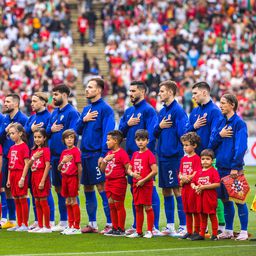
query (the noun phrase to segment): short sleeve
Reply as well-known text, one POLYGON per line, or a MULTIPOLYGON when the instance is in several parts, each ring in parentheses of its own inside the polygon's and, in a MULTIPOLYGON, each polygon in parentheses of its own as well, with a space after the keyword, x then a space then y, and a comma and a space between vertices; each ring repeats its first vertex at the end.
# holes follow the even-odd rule
POLYGON ((44 156, 45 162, 50 162, 50 150, 47 146, 45 149, 44 147, 44 156))
POLYGON ((150 166, 154 164, 156 164, 156 158, 154 154, 149 150, 149 164, 150 166))
POLYGON ((77 147, 75 151, 75 156, 74 157, 75 163, 81 163, 81 154, 79 149, 77 147))

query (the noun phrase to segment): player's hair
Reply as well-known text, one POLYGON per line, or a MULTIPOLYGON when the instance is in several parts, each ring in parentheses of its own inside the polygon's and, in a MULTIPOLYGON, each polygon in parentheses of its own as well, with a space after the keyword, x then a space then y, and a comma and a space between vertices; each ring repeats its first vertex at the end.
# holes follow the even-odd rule
POLYGON ((9 127, 8 134, 10 129, 11 128, 15 128, 17 132, 22 133, 21 138, 22 141, 26 143, 28 142, 26 133, 24 128, 21 124, 16 122, 16 123, 11 124, 9 127))
POLYGON ((121 131, 117 130, 113 130, 113 131, 108 132, 108 135, 112 137, 113 139, 117 140, 119 146, 122 142, 123 140, 123 133, 121 131))
POLYGON ((198 88, 200 90, 205 90, 209 93, 210 93, 210 89, 211 91, 209 84, 206 82, 199 82, 195 83, 192 87, 192 89, 198 88))
POLYGON ((18 94, 14 93, 9 93, 11 94, 6 95, 6 99, 8 97, 12 97, 13 101, 16 101, 18 104, 19 106, 20 102, 20 96, 18 94))
POLYGON ((64 84, 60 84, 62 85, 59 85, 53 88, 52 91, 53 92, 60 92, 61 94, 66 93, 68 97, 70 95, 70 91, 69 87, 64 84))
POLYGON ((176 82, 175 82, 171 80, 167 80, 162 82, 159 84, 160 89, 162 86, 165 86, 167 89, 172 91, 174 96, 176 95, 177 90, 177 86, 176 82))
POLYGON ((144 90, 146 94, 147 90, 147 86, 143 81, 137 80, 135 80, 131 82, 130 85, 131 86, 136 86, 139 88, 137 89, 144 90))
POLYGON ((185 142, 189 142, 192 146, 196 145, 198 147, 200 145, 201 141, 200 136, 198 136, 196 132, 189 132, 180 137, 182 143, 185 142))
POLYGON ((202 156, 200 157, 207 156, 212 158, 212 161, 215 157, 214 151, 211 149, 205 149, 201 152, 200 156, 202 156))
POLYGON ((46 93, 42 92, 36 92, 31 96, 36 96, 37 97, 41 100, 45 102, 45 104, 44 104, 45 106, 48 102, 48 97, 46 93))
POLYGON ((135 139, 149 139, 149 134, 147 130, 143 129, 140 129, 136 131, 135 135, 135 139))
POLYGON ((89 82, 94 81, 96 83, 97 87, 101 88, 102 92, 104 89, 104 84, 105 84, 103 79, 98 77, 94 78, 93 78, 89 80, 89 82))
POLYGON ((234 106, 233 109, 235 111, 235 113, 238 107, 238 101, 236 97, 234 95, 230 94, 225 94, 221 97, 224 98, 225 98, 229 104, 230 104, 234 106))
POLYGON ((74 144, 76 144, 77 139, 77 135, 75 131, 72 129, 68 129, 64 131, 62 135, 62 141, 64 145, 66 145, 65 142, 65 138, 66 138, 71 135, 74 135, 75 141, 74 139, 74 144))
MULTIPOLYGON (((39 127, 41 128, 36 128, 36 130, 32 133, 35 134, 37 132, 41 134, 45 139, 44 143, 40 146, 42 147, 46 147, 48 146, 47 139, 48 141, 48 136, 46 132, 45 128, 43 128, 39 127)), ((38 148, 38 144, 37 146, 34 142, 34 145, 32 149, 34 150, 38 148)))

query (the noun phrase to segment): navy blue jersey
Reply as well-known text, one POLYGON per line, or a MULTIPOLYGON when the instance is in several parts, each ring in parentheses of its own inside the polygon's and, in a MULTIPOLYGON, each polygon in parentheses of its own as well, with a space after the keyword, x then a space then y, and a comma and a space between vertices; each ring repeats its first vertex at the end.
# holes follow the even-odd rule
POLYGON ((154 129, 154 134, 156 138, 158 138, 157 154, 158 154, 160 160, 164 158, 179 156, 184 156, 183 146, 179 138, 185 133, 185 127, 188 120, 187 115, 180 105, 179 105, 175 99, 169 106, 164 105, 164 106, 159 113, 158 118, 158 123, 154 129), (163 118, 169 119, 173 122, 170 128, 161 129, 159 125, 163 118))
POLYGON ((28 118, 25 114, 20 111, 18 111, 12 120, 9 115, 7 115, 3 118, 0 129, 0 138, 3 149, 3 154, 6 158, 7 157, 9 150, 12 145, 14 145, 14 143, 7 134, 5 130, 7 126, 11 123, 19 123, 23 126, 25 126, 26 122, 27 122, 28 118))
POLYGON ((217 168, 221 169, 238 170, 242 170, 244 165, 244 156, 246 152, 247 148, 247 141, 248 137, 246 124, 236 113, 228 120, 224 119, 219 125, 212 137, 209 144, 209 148, 211 148, 215 151, 216 159, 216 164, 217 168), (223 127, 226 126, 232 128, 233 136, 230 138, 222 138, 219 134, 223 127))
POLYGON ((149 135, 149 142, 148 147, 153 154, 155 151, 155 142, 156 140, 153 134, 153 132, 154 128, 157 123, 157 116, 156 112, 152 106, 145 101, 147 100, 142 100, 142 101, 127 109, 124 114, 120 121, 119 128, 119 130, 123 133, 126 138, 126 150, 129 156, 131 157, 134 152, 139 151, 139 149, 136 144, 135 141, 135 134, 138 129, 144 129, 148 131, 149 135), (136 117, 140 117, 140 122, 136 125, 132 126, 128 126, 127 122, 128 122, 132 115, 136 118, 136 117))
POLYGON ((31 149, 34 143, 33 134, 31 127, 35 121, 35 124, 43 123, 43 126, 40 128, 44 128, 46 129, 48 125, 50 118, 51 115, 47 109, 43 110, 45 111, 39 112, 29 117, 28 121, 26 122, 25 127, 24 126, 26 132, 28 136, 28 144, 30 149, 31 149))
POLYGON ((63 108, 61 110, 60 108, 56 108, 52 113, 46 129, 48 136, 50 136, 50 141, 49 145, 51 152, 51 156, 54 157, 60 157, 62 151, 67 148, 66 147, 62 142, 62 134, 65 130, 70 129, 74 129, 75 131, 75 126, 77 121, 79 117, 79 113, 72 105, 68 104, 63 108), (63 125, 63 129, 57 132, 52 132, 51 129, 52 125, 56 122, 57 126, 58 124, 62 124, 63 125))
POLYGON ((76 130, 79 135, 82 135, 81 150, 83 156, 93 153, 97 152, 101 152, 101 157, 105 156, 108 150, 106 142, 107 140, 107 136, 108 132, 114 130, 115 126, 114 111, 102 98, 97 101, 90 104, 85 107, 76 125, 76 130), (95 121, 84 122, 83 119, 89 111, 97 111, 98 115, 95 121))
POLYGON ((210 100, 207 104, 203 105, 201 105, 193 109, 189 117, 189 119, 186 125, 186 133, 189 132, 193 131, 197 133, 200 137, 201 138, 201 142, 200 146, 196 149, 197 154, 200 155, 201 151, 204 149, 209 148, 209 143, 212 132, 218 127, 220 123, 223 119, 223 116, 219 108, 210 100), (207 121, 206 125, 201 127, 198 129, 194 129, 194 125, 198 117, 202 117, 205 116, 207 121))

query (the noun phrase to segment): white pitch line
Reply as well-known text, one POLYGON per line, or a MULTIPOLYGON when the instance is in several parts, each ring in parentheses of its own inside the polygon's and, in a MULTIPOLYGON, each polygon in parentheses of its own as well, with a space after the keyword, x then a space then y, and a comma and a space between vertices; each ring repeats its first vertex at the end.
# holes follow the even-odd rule
POLYGON ((228 245, 218 246, 198 247, 184 247, 173 248, 157 249, 137 250, 117 251, 110 251, 90 252, 74 252, 66 253, 68 252, 60 253, 48 253, 28 254, 11 254, 1 255, 4 256, 52 256, 71 255, 86 255, 113 254, 131 253, 135 253, 154 252, 162 252, 169 251, 186 250, 209 249, 209 248, 213 249, 226 248, 248 247, 256 247, 256 244, 252 244, 250 245, 228 245))

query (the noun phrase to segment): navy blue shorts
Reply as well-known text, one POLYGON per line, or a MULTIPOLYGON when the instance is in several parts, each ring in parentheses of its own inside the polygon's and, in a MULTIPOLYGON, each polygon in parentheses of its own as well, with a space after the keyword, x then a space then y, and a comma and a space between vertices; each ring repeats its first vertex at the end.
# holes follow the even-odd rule
MULTIPOLYGON (((229 196, 227 191, 226 188, 222 182, 220 183, 220 187, 217 188, 218 198, 223 200, 225 201, 229 200, 229 196)), ((222 178, 228 175, 229 175, 231 170, 226 170, 228 169, 224 170, 218 169, 218 172, 220 176, 220 178, 222 178)))
POLYGON ((8 177, 8 158, 7 158, 3 156, 2 161, 2 182, 1 187, 5 188, 6 186, 7 181, 8 177))
POLYGON ((86 157, 82 157, 82 168, 83 168, 81 180, 81 184, 86 185, 95 185, 101 183, 105 181, 105 174, 101 172, 98 166, 98 160, 100 157, 100 152, 96 152, 91 156, 86 157))
POLYGON ((159 160, 159 187, 164 188, 175 188, 179 186, 178 179, 178 175, 180 164, 181 157, 172 157, 174 158, 170 158, 166 159, 166 161, 159 160))
POLYGON ((59 162, 60 158, 58 158, 54 157, 56 158, 51 158, 51 168, 50 173, 51 171, 51 177, 52 185, 56 187, 61 187, 62 181, 62 177, 61 173, 58 169, 59 162))

